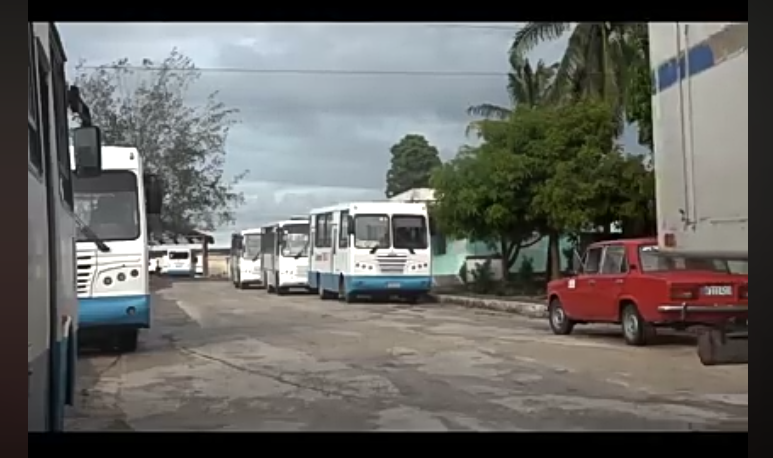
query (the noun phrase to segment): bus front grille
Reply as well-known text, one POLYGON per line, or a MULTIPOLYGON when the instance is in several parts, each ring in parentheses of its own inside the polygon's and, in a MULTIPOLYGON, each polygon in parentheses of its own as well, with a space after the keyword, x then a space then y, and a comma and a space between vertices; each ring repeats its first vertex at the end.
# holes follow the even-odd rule
POLYGON ((388 256, 386 257, 379 257, 378 260, 379 269, 382 274, 404 274, 407 262, 407 257, 395 256, 388 256))

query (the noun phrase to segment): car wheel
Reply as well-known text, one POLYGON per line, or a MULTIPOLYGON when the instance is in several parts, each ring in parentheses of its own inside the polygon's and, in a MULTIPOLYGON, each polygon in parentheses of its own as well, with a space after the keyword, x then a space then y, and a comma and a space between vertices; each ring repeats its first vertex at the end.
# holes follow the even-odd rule
POLYGON ((655 336, 655 328, 644 320, 638 310, 636 304, 628 304, 623 307, 621 318, 621 325, 624 338, 627 344, 633 346, 645 346, 649 344, 655 336))
POLYGON ((554 334, 559 335, 568 335, 572 333, 576 324, 574 321, 569 318, 560 300, 556 298, 550 302, 548 313, 550 327, 554 334))

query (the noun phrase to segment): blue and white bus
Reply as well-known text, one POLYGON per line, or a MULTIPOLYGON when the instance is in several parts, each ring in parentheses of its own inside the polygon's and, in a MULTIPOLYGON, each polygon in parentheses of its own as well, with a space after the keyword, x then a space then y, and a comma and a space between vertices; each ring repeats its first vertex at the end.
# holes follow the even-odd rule
POLYGON ((73 141, 78 174, 98 175, 100 170, 99 158, 100 140, 99 130, 91 126, 90 114, 75 88, 67 88, 65 74, 65 55, 56 27, 51 23, 28 23, 28 402, 28 432, 63 431, 65 405, 73 405, 75 393, 78 320, 78 306, 75 287, 76 223, 74 215, 72 159, 69 153, 69 107, 79 116, 82 127, 74 130, 73 141))
POLYGON ((311 214, 311 228, 312 248, 308 280, 310 289, 317 290, 321 299, 338 299, 351 302, 361 297, 399 297, 415 303, 432 288, 430 233, 427 205, 420 203, 384 202, 364 202, 344 204, 313 210, 311 214))
POLYGON ((158 182, 144 173, 141 155, 136 148, 122 147, 102 147, 102 174, 94 177, 76 177, 74 184, 75 208, 77 217, 82 227, 77 240, 77 289, 79 301, 79 315, 82 338, 97 341, 104 346, 128 352, 136 351, 140 329, 150 329, 152 316, 149 277, 149 257, 147 213, 160 213, 161 197, 158 182))

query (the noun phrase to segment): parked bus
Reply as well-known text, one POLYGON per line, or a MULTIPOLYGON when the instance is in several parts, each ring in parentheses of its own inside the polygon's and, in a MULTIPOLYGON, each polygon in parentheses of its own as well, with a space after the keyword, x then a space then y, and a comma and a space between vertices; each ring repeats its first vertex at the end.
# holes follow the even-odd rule
POLYGON ((234 285, 239 289, 242 289, 255 286, 258 287, 264 286, 262 267, 262 252, 261 254, 263 228, 243 230, 232 238, 232 252, 231 265, 233 270, 232 275, 234 285))
POLYGON ((414 303, 431 290, 432 282, 429 218, 426 205, 419 203, 385 202, 351 203, 318 209, 311 212, 312 237, 313 243, 308 282, 311 289, 318 291, 321 299, 339 298, 350 303, 361 296, 376 297, 400 297, 414 303))
POLYGON ((53 23, 28 22, 28 318, 28 432, 63 431, 65 406, 73 404, 75 395, 78 318, 75 279, 75 239, 78 228, 73 212, 73 175, 71 161, 76 163, 75 174, 97 176, 100 172, 100 132, 92 126, 88 107, 81 101, 77 88, 67 88, 65 76, 66 59, 57 29, 53 23), (69 118, 68 107, 80 118, 81 126, 73 131, 75 162, 69 152, 68 140, 69 118))
POLYGON ((310 244, 308 219, 298 218, 279 222, 262 227, 263 233, 261 240, 262 275, 267 288, 268 292, 283 295, 293 289, 303 289, 308 291, 308 260, 310 244))
POLYGON ((196 273, 196 265, 194 251, 193 249, 186 247, 176 247, 174 248, 170 248, 167 252, 167 258, 165 271, 165 275, 172 276, 193 277, 196 273))
POLYGON ((81 337, 121 351, 136 351, 140 330, 151 327, 151 307, 148 265, 148 244, 147 213, 156 214, 160 212, 161 196, 157 181, 153 177, 144 175, 142 159, 137 148, 119 147, 102 147, 102 172, 98 177, 76 177, 74 184, 75 208, 76 216, 83 228, 77 239, 77 284, 81 337))

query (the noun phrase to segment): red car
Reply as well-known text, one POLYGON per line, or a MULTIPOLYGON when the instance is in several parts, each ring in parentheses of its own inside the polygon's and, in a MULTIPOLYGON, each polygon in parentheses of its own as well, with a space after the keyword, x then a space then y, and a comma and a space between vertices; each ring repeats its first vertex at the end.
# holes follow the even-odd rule
POLYGON ((646 345, 655 336, 657 327, 669 327, 680 330, 693 326, 722 326, 732 324, 748 325, 748 269, 742 274, 732 272, 728 262, 722 260, 659 256, 655 238, 604 242, 591 245, 586 252, 579 273, 572 277, 550 282, 548 288, 550 327, 556 335, 569 335, 577 324, 602 323, 620 323, 627 344, 638 346, 646 345))

